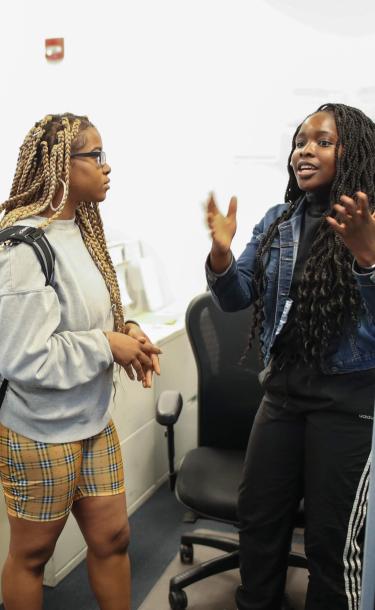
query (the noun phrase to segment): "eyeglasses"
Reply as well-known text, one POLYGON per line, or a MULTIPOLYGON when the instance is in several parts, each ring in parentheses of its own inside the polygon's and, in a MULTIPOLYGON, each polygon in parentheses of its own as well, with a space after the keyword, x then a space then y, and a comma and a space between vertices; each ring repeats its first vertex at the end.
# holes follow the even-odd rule
POLYGON ((82 157, 95 158, 98 166, 104 166, 106 163, 106 154, 103 150, 99 150, 95 151, 78 153, 71 154, 71 158, 80 157, 82 157))

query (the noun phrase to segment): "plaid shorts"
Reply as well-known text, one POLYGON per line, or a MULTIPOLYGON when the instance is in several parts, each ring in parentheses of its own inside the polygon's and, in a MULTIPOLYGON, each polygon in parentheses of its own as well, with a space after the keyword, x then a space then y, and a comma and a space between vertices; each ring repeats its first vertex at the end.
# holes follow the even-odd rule
POLYGON ((111 420, 102 432, 90 438, 69 443, 48 443, 32 440, 14 432, 0 424, 0 479, 3 486, 8 513, 13 516, 36 521, 51 521, 65 517, 70 512, 73 502, 87 496, 103 496, 119 494, 125 491, 122 458, 117 432, 111 420))

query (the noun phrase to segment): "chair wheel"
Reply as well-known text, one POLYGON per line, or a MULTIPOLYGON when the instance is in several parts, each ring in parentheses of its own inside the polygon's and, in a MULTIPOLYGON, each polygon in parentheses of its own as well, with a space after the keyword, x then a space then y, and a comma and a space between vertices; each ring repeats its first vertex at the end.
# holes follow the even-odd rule
POLYGON ((194 553, 193 546, 192 544, 186 545, 188 544, 180 544, 180 559, 183 564, 192 564, 193 562, 194 553))
POLYGON ((188 604, 188 600, 185 591, 181 590, 176 590, 174 591, 170 591, 169 596, 169 602, 171 610, 184 610, 187 608, 188 604))

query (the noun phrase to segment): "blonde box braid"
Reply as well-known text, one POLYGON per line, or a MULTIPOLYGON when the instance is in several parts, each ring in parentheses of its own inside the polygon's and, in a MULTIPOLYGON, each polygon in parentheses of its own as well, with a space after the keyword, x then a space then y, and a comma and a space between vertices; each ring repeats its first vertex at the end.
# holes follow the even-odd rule
POLYGON ((0 205, 0 212, 5 212, 0 224, 0 228, 4 228, 30 216, 39 214, 47 209, 52 201, 59 187, 59 180, 64 180, 67 186, 65 195, 58 209, 53 216, 40 225, 43 228, 59 217, 64 207, 69 190, 69 177, 71 144, 79 131, 79 121, 74 121, 72 126, 65 115, 59 116, 48 115, 31 129, 27 135, 21 147, 16 170, 9 199, 0 205))
MULTIPOLYGON (((65 193, 55 213, 40 224, 39 228, 45 228, 61 215, 69 193, 70 169, 70 156, 84 145, 84 130, 93 126, 87 117, 66 113, 62 115, 48 115, 34 125, 26 136, 19 153, 16 170, 9 197, 0 207, 3 216, 0 222, 0 228, 5 228, 12 225, 16 222, 41 213, 48 209, 60 186, 60 180, 64 181, 66 185, 65 193)), ((107 248, 103 226, 97 203, 82 202, 76 212, 76 220, 85 244, 98 269, 102 275, 109 292, 115 321, 115 329, 120 332, 125 332, 124 315, 116 273, 107 248)))
POLYGON ((115 321, 115 327, 118 332, 125 332, 124 315, 120 292, 114 267, 107 248, 102 223, 97 204, 83 202, 78 208, 76 213, 78 225, 87 248, 103 277, 109 292, 115 321))

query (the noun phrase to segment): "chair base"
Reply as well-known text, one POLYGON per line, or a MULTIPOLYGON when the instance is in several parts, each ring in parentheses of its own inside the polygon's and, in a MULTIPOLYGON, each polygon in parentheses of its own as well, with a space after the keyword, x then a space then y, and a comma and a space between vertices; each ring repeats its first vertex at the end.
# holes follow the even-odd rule
POLYGON ((183 522, 186 523, 195 523, 198 519, 199 518, 197 514, 193 511, 189 510, 190 511, 186 511, 183 518, 183 522))
MULTIPOLYGON (((181 535, 180 556, 182 563, 188 564, 193 562, 193 545, 197 544, 219 549, 227 553, 190 568, 172 578, 169 585, 169 601, 171 610, 185 610, 188 606, 188 599, 186 593, 183 589, 192 584, 213 575, 219 574, 239 567, 239 541, 231 540, 224 536, 194 533, 181 535)), ((294 567, 307 568, 307 563, 306 558, 302 553, 290 552, 289 556, 288 565, 294 567)), ((291 608, 287 604, 284 608, 291 608)))
POLYGON ((189 561, 184 561, 183 556, 181 559, 183 563, 192 563, 193 559, 193 545, 196 544, 228 552, 232 552, 239 549, 239 543, 235 540, 231 540, 224 536, 217 535, 217 534, 210 536, 209 533, 202 534, 193 532, 194 533, 184 534, 181 537, 181 544, 180 549, 183 547, 191 550, 191 557, 189 561))
POLYGON ((307 569, 307 560, 305 555, 301 553, 295 552, 291 552, 289 553, 288 566, 291 567, 295 567, 307 569))
MULTIPOLYGON (((239 550, 234 551, 200 564, 174 577, 170 580, 169 593, 169 602, 172 610, 184 610, 188 607, 188 602, 186 594, 182 589, 194 583, 213 575, 218 574, 233 569, 238 568, 239 564, 239 550)), ((208 546, 214 546, 212 543, 208 546)))

